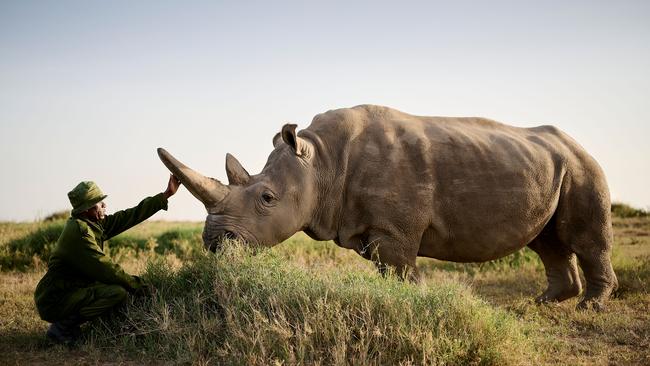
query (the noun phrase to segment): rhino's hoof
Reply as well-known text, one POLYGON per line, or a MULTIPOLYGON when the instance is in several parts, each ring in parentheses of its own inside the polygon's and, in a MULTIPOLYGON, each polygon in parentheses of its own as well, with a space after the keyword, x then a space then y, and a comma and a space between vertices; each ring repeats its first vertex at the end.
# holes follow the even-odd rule
POLYGON ((580 293, 581 289, 580 286, 566 286, 559 289, 548 289, 534 300, 538 303, 548 303, 553 302, 558 303, 576 296, 580 293))
POLYGON ((587 300, 585 299, 580 302, 577 306, 578 311, 579 310, 592 310, 596 312, 602 312, 606 310, 606 307, 603 302, 593 299, 587 300))
POLYGON ((540 295, 535 298, 535 302, 538 304, 545 304, 549 303, 554 302, 553 300, 546 295, 544 294, 540 295))
POLYGON ((561 302, 571 297, 573 297, 563 294, 559 294, 553 293, 551 294, 545 293, 535 298, 535 302, 539 304, 556 304, 561 302))

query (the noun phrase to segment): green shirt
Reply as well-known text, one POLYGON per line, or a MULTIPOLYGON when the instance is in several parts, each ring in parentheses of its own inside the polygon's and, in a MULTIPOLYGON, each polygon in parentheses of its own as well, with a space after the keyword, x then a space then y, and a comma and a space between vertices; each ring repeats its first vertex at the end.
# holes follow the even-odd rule
POLYGON ((68 219, 53 251, 48 262, 48 270, 37 286, 34 297, 39 313, 43 319, 53 318, 59 308, 64 305, 72 293, 77 289, 90 286, 95 283, 114 284, 122 286, 131 292, 142 286, 142 282, 138 277, 129 275, 118 265, 112 262, 108 256, 103 252, 105 241, 119 234, 145 220, 161 209, 167 210, 167 200, 161 192, 155 196, 146 198, 135 207, 106 216, 103 220, 96 222, 73 216, 68 219))

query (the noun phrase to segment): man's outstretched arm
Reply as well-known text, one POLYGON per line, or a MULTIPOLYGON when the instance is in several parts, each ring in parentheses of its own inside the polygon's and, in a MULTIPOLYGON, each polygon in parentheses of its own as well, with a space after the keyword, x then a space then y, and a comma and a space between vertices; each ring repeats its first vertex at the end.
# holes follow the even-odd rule
POLYGON ((109 239, 147 219, 160 210, 167 210, 167 204, 168 198, 174 195, 177 191, 181 183, 176 177, 170 175, 166 190, 152 197, 148 197, 141 201, 137 206, 106 216, 106 218, 100 222, 104 230, 104 240, 109 239))

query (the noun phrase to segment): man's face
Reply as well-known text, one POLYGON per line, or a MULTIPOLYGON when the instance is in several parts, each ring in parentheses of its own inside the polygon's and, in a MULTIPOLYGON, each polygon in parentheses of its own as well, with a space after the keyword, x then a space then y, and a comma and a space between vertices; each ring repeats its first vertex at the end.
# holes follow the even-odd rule
POLYGON ((103 220, 106 216, 106 204, 102 201, 101 201, 86 211, 85 212, 85 216, 92 221, 96 222, 97 221, 103 220))

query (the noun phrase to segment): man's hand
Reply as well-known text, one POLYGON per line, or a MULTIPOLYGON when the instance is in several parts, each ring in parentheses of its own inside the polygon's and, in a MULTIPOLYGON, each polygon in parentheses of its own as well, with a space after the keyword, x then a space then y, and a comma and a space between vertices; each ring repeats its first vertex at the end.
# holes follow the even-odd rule
POLYGON ((150 283, 146 282, 140 277, 136 275, 131 275, 131 276, 137 284, 137 287, 132 291, 131 291, 134 296, 149 296, 155 294, 156 290, 154 286, 150 283))
POLYGON ((146 297, 152 296, 156 294, 156 288, 152 285, 148 283, 143 283, 139 288, 135 290, 134 295, 134 296, 139 297, 143 296, 146 297))
POLYGON ((165 197, 167 199, 173 195, 177 192, 178 188, 181 184, 180 180, 173 175, 171 173, 167 188, 163 193, 165 197))

